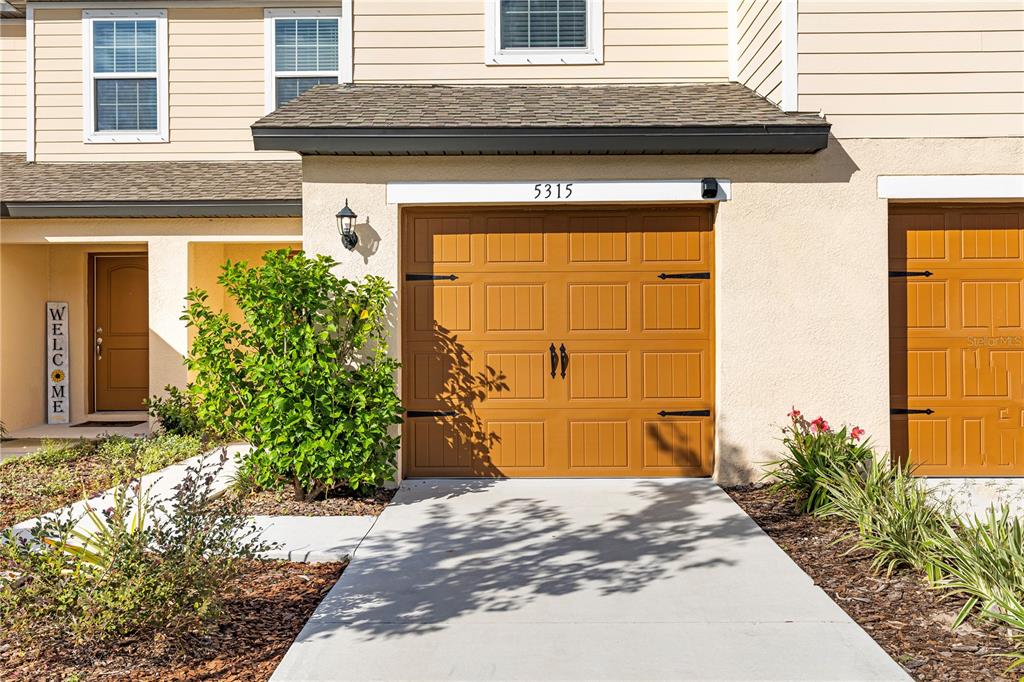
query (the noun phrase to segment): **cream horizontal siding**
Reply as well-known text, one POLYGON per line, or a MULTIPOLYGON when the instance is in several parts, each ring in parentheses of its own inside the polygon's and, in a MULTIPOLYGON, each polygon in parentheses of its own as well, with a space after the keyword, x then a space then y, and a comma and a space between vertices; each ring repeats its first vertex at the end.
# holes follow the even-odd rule
POLYGON ((604 64, 596 65, 485 66, 484 0, 441 0, 436 2, 381 0, 371 2, 356 0, 354 11, 354 78, 356 82, 514 83, 545 82, 561 83, 719 81, 727 79, 727 9, 725 1, 660 0, 604 0, 604 64))
POLYGON ((782 33, 781 0, 739 0, 736 9, 737 68, 738 81, 776 104, 780 103, 782 95, 782 33))
POLYGON ((25 151, 26 115, 26 39, 25 21, 20 19, 0 19, 0 152, 9 153, 21 153, 25 151))
POLYGON ((983 137, 1024 135, 1024 5, 1018 0, 938 0, 933 2, 800 0, 798 21, 799 109, 825 112, 837 137, 983 137))
POLYGON ((168 63, 169 143, 83 144, 82 23, 80 9, 38 9, 35 14, 37 159, 43 161, 147 160, 239 160, 295 158, 287 152, 254 152, 249 125, 264 114, 264 24, 262 8, 168 8, 168 63))

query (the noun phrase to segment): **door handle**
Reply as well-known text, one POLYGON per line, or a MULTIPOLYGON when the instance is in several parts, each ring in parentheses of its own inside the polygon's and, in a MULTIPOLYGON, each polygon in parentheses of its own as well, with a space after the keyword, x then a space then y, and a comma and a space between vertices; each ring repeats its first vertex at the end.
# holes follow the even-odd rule
POLYGON ((567 351, 565 345, 561 344, 559 349, 560 353, 561 361, 561 378, 565 379, 567 370, 569 359, 567 351))
POLYGON ((551 370, 550 368, 551 378, 554 379, 556 375, 556 371, 558 363, 558 359, 556 353, 556 348, 552 342, 549 348, 551 370))

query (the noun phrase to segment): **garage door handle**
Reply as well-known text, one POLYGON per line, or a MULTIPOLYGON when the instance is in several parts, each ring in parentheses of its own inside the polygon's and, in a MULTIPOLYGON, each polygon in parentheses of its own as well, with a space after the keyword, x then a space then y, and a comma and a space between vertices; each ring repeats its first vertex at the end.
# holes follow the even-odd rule
POLYGON ((915 277, 917 276, 930 277, 934 274, 930 271, 924 270, 926 271, 890 271, 889 274, 890 277, 915 277))
POLYGON ((687 416, 706 417, 710 417, 711 413, 710 409, 705 409, 703 410, 668 411, 663 410, 657 413, 659 417, 678 416, 687 416))
POLYGON ((561 361, 561 378, 565 379, 567 370, 569 359, 567 351, 564 344, 561 344, 559 349, 560 353, 561 361))
POLYGON ((404 413, 407 418, 437 417, 455 416, 456 412, 454 411, 424 411, 408 410, 404 413))
POLYGON ((658 278, 663 280, 668 279, 710 279, 710 272, 693 272, 689 273, 662 273, 658 275, 658 278))
POLYGON ((930 415, 934 413, 934 410, 930 408, 924 409, 891 408, 890 413, 894 415, 902 415, 921 414, 930 415))
POLYGON ((409 273, 404 277, 408 281, 427 281, 446 280, 453 281, 459 278, 454 274, 442 275, 409 273))
POLYGON ((552 380, 555 378, 558 364, 558 358, 556 352, 556 348, 552 342, 549 348, 551 370, 550 371, 552 380))

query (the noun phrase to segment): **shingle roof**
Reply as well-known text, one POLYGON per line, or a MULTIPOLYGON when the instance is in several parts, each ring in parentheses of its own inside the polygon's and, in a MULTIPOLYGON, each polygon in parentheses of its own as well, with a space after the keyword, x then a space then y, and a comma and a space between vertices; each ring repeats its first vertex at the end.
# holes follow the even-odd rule
POLYGON ((4 205, 89 202, 117 203, 218 202, 297 202, 302 199, 301 161, 159 162, 27 163, 24 154, 0 154, 0 200, 4 205))
POLYGON ((41 163, 26 163, 24 154, 0 154, 0 200, 21 202, 46 201, 104 201, 245 200, 301 199, 301 161, 163 162, 41 163))
POLYGON ((254 124, 252 128, 520 128, 591 127, 595 128, 774 125, 824 125, 817 114, 786 113, 737 82, 663 85, 509 85, 319 85, 254 124))

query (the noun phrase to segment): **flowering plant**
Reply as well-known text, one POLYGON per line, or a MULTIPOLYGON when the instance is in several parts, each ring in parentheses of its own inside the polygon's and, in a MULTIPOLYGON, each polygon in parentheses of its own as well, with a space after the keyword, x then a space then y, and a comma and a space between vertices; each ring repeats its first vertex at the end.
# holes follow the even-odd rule
POLYGON ((856 425, 851 429, 844 427, 836 432, 822 415, 810 421, 795 406, 789 414, 790 423, 782 428, 784 446, 786 451, 780 459, 770 462, 766 476, 775 479, 773 486, 776 490, 786 490, 796 495, 798 510, 804 513, 814 512, 827 502, 828 494, 824 479, 829 471, 857 469, 871 459, 872 453, 869 441, 864 438, 865 431, 856 425))

